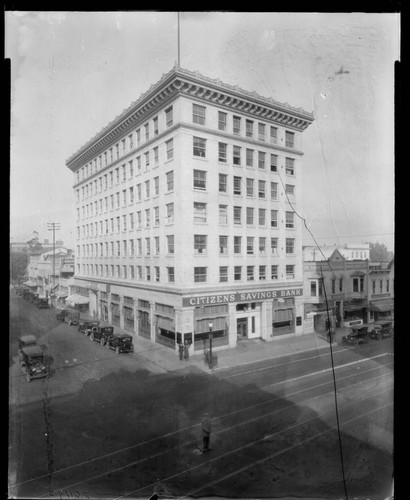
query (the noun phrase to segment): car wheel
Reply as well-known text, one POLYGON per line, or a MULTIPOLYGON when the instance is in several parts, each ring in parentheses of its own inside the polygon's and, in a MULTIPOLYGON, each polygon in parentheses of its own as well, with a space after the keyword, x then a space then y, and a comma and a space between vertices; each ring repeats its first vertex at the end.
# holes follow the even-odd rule
POLYGON ((117 347, 116 346, 115 351, 118 355, 120 352, 120 351, 119 347, 117 347))
POLYGON ((26 378, 27 382, 30 382, 31 380, 30 374, 28 373, 26 373, 26 378))
POLYGON ((94 335, 92 332, 90 335, 90 340, 93 341, 94 339, 94 335))
POLYGON ((102 338, 100 341, 101 345, 104 346, 105 344, 106 343, 104 339, 102 338))

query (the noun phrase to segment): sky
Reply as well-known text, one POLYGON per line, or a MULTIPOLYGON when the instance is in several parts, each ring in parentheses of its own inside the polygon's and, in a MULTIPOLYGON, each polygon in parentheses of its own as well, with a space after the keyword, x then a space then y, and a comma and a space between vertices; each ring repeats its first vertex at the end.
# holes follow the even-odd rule
MULTIPOLYGON (((302 179, 303 205, 298 210, 318 244, 381 242, 394 252, 394 63, 400 60, 400 15, 391 13, 243 13, 221 12, 180 12, 180 63, 181 67, 242 88, 314 113, 315 120, 302 135, 302 179)), ((8 11, 5 16, 5 57, 11 59, 10 238, 14 241, 25 241, 36 230, 42 239, 53 237, 47 230, 48 222, 59 222, 62 228, 55 236, 74 249, 75 241, 75 210, 72 173, 65 165, 66 160, 174 66, 178 56, 177 12, 38 12, 8 11)), ((303 244, 314 244, 310 233, 305 229, 303 244)))

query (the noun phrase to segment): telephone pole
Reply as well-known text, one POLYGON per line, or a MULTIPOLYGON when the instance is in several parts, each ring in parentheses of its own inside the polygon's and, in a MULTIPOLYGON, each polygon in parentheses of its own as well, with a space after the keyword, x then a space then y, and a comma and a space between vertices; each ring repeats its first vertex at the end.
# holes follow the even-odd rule
MULTIPOLYGON (((55 231, 62 229, 60 223, 52 222, 51 223, 47 223, 47 230, 52 231, 53 233, 53 293, 55 289, 55 236, 55 231)), ((54 294, 52 294, 52 306, 54 307, 55 303, 54 294)))

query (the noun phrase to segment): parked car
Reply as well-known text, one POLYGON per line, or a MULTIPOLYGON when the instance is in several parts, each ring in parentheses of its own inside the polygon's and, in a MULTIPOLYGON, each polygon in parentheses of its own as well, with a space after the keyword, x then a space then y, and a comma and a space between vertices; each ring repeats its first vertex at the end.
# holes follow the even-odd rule
POLYGON ((354 345, 358 344, 367 343, 369 340, 370 332, 373 326, 365 324, 360 325, 351 327, 351 332, 346 336, 342 336, 342 342, 348 344, 354 345))
POLYGON ((65 321, 64 320, 69 311, 68 309, 60 309, 56 316, 57 319, 61 321, 65 321))
POLYGON ((64 321, 70 325, 78 325, 79 323, 80 315, 80 311, 74 310, 68 310, 67 313, 64 318, 64 321))
POLYGON ((91 328, 90 335, 90 340, 92 341, 96 341, 101 343, 101 345, 105 345, 108 337, 110 337, 114 332, 114 327, 110 326, 105 327, 95 326, 91 328))
POLYGON ((115 350, 116 354, 122 353, 126 353, 133 352, 134 350, 132 342, 132 336, 122 333, 115 333, 108 337, 106 341, 106 347, 115 350))
POLYGON ((40 346, 30 345, 32 346, 23 347, 21 351, 22 352, 21 369, 27 380, 29 382, 34 378, 40 378, 48 376, 48 371, 44 364, 43 351, 40 346))
POLYGON ((96 327, 100 324, 98 320, 80 320, 78 326, 78 331, 83 333, 88 336, 91 332, 91 328, 96 327))
POLYGON ((25 347, 33 346, 37 345, 37 340, 35 336, 30 334, 28 335, 24 335, 19 337, 18 340, 18 354, 21 361, 22 359, 22 349, 25 347))
POLYGON ((380 321, 379 322, 375 322, 374 327, 374 328, 370 333, 370 337, 379 340, 393 336, 393 326, 392 322, 388 322, 380 321))
POLYGON ((38 298, 36 304, 39 309, 45 308, 49 308, 48 298, 38 298))

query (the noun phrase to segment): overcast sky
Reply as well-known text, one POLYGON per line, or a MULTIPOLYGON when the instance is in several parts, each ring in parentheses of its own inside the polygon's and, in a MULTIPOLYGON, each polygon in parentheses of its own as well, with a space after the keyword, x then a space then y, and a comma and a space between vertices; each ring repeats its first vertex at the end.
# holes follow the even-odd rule
MULTIPOLYGON (((314 113, 315 121, 303 134, 303 206, 299 211, 320 244, 379 241, 393 251, 394 233, 394 61, 400 59, 399 14, 304 14, 195 12, 180 14, 181 67, 203 74, 314 113)), ((175 64, 177 57, 177 14, 173 12, 116 12, 112 13, 62 12, 6 12, 6 57, 11 59, 11 164, 10 187, 11 235, 15 242, 36 229, 44 239, 51 236, 46 229, 47 222, 60 222, 63 227, 59 235, 68 245, 74 246, 75 216, 72 173, 64 162, 85 143, 133 102, 175 64)), ((313 244, 307 231, 303 244, 313 244)))

